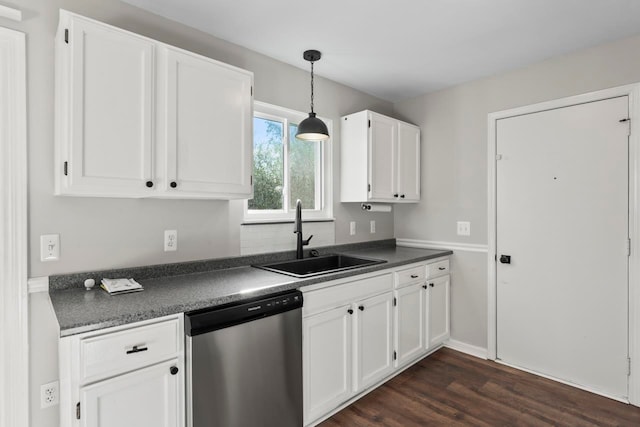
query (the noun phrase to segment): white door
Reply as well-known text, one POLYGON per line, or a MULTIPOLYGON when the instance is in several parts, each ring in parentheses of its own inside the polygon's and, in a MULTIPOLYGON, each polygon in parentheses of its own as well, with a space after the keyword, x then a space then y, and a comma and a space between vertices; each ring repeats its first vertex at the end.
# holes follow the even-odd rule
POLYGON ((420 130, 418 127, 403 123, 398 123, 397 178, 398 176, 396 193, 399 193, 400 200, 415 201, 420 200, 420 130))
POLYGON ((425 343, 425 300, 423 295, 425 283, 417 283, 397 290, 395 293, 397 304, 395 308, 395 347, 397 354, 396 366, 399 366, 409 361, 414 359, 424 351, 425 343))
POLYGON ((84 427, 121 427, 125 426, 148 427, 179 427, 184 425, 182 406, 184 402, 180 399, 179 387, 182 371, 172 375, 171 370, 178 362, 174 360, 96 383, 92 385, 81 388, 80 424, 84 427))
POLYGON ((388 292, 381 295, 369 298, 357 303, 356 350, 355 362, 356 370, 356 381, 355 390, 359 391, 375 383, 389 374, 393 369, 392 314, 392 293, 388 292))
POLYGON ((371 187, 370 194, 370 198, 374 200, 394 200, 396 175, 396 153, 397 121, 374 113, 370 113, 369 118, 369 180, 371 187))
POLYGON ((610 99, 498 120, 497 128, 497 186, 497 357, 505 362, 617 397, 627 397, 628 297, 628 123, 619 121, 628 117, 628 97, 610 99))
POLYGON ((66 169, 71 194, 74 189, 95 195, 148 194, 147 181, 153 183, 152 162, 153 127, 155 81, 154 83, 155 53, 154 43, 144 38, 75 16, 71 22, 67 42, 60 39, 58 49, 71 49, 70 54, 61 55, 70 59, 69 67, 62 79, 66 92, 70 94, 70 138, 66 169))
POLYGON ((166 122, 166 158, 167 182, 164 187, 171 192, 197 193, 246 196, 251 195, 252 153, 252 74, 210 59, 174 49, 166 49, 167 60, 166 71, 167 77, 165 102, 166 122))
POLYGON ((308 317, 303 320, 303 369, 304 391, 303 395, 305 424, 309 423, 346 400, 352 393, 351 381, 352 377, 352 323, 353 309, 349 305, 336 308, 329 311, 308 317))
POLYGON ((427 291, 428 295, 428 337, 427 341, 429 349, 444 342, 449 338, 449 313, 450 275, 428 280, 428 287, 427 291))

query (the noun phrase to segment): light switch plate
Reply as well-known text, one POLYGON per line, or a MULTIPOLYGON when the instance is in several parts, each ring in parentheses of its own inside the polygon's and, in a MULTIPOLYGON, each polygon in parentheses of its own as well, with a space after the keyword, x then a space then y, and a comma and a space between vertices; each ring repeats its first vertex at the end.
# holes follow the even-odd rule
POLYGON ((44 262, 55 261, 59 260, 60 256, 60 238, 59 234, 51 234, 49 235, 41 235, 40 243, 41 247, 41 261, 44 262))
POLYGON ((376 225, 375 220, 371 220, 370 223, 370 232, 371 234, 375 234, 376 232, 376 225))
POLYGON ((355 235, 356 233, 356 223, 355 221, 351 221, 350 224, 350 235, 355 235))
POLYGON ((458 221, 457 224, 457 235, 464 236, 470 236, 470 222, 466 221, 458 221))

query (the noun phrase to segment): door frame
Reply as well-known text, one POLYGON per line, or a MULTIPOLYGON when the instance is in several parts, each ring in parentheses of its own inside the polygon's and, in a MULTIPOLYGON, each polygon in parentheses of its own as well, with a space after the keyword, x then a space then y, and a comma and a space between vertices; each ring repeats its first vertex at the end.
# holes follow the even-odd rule
POLYGON ((631 240, 631 254, 629 258, 629 308, 629 316, 628 343, 631 373, 629 377, 628 400, 633 405, 640 406, 640 250, 635 249, 640 242, 640 88, 640 83, 637 83, 588 93, 491 113, 488 116, 487 162, 488 166, 488 251, 487 255, 488 313, 487 358, 495 361, 497 357, 497 255, 496 178, 496 167, 497 121, 502 119, 618 97, 629 96, 630 135, 629 140, 629 236, 631 240))
POLYGON ((0 26, 0 66, 4 67, 5 78, 0 83, 8 94, 1 101, 7 124, 0 132, 0 182, 0 197, 6 208, 0 211, 0 235, 5 236, 0 243, 0 317, 0 334, 3 338, 0 354, 0 394, 4 396, 0 404, 0 425, 26 427, 29 423, 29 349, 27 269, 27 124, 26 97, 26 34, 0 26))

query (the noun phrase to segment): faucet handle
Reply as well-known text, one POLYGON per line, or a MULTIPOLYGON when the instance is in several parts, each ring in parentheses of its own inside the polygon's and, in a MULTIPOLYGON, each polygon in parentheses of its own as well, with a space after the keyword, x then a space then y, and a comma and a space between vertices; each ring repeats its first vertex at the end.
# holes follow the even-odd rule
POLYGON ((303 242, 303 246, 309 245, 310 240, 312 239, 313 235, 310 235, 309 238, 304 241, 303 242))

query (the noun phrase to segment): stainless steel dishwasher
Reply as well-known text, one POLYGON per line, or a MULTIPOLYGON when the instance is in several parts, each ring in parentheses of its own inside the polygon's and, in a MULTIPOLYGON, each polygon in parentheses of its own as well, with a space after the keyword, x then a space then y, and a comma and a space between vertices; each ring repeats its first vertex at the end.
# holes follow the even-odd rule
POLYGON ((303 425, 302 374, 302 294, 299 290, 239 303, 186 313, 185 320, 187 364, 187 425, 195 427, 299 427, 303 425))

